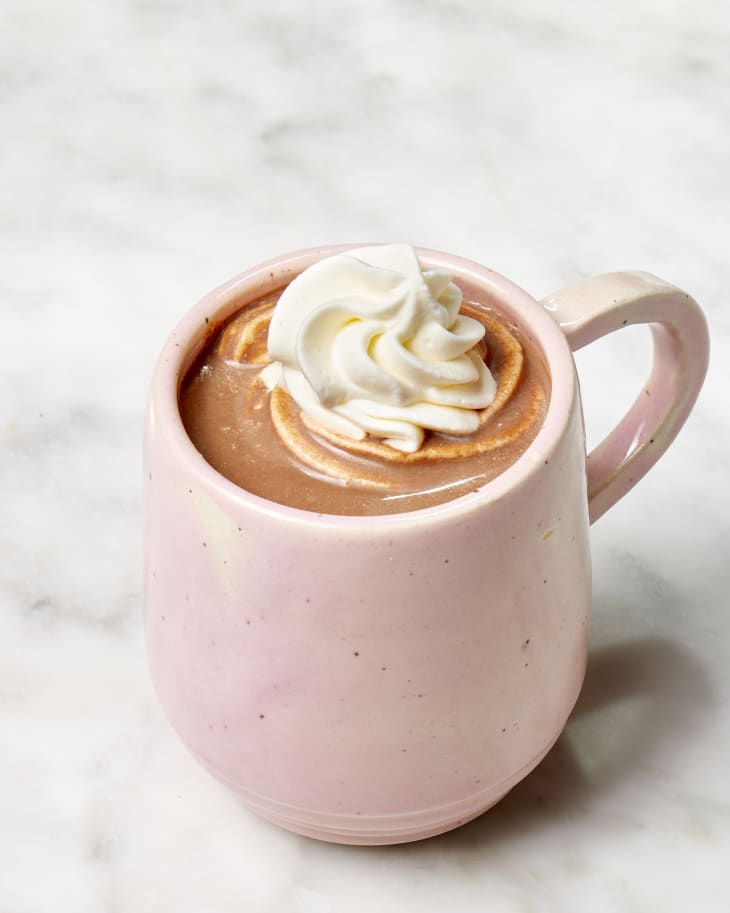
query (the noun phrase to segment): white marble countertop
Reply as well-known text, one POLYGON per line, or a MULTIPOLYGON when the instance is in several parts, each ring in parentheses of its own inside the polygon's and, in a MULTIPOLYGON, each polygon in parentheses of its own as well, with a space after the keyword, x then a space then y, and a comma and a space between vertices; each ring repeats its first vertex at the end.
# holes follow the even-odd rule
MULTIPOLYGON (((229 2, 175 4, 166 0, 36 2, 6 0, 0 28, 0 305, 5 333, 0 373, 2 521, 0 604, 0 912, 5 913, 226 913, 339 913, 423 911, 652 911, 726 911, 730 904, 725 868, 730 851, 730 525, 730 415, 727 408, 730 349, 730 11, 724 3, 591 2, 376 0, 368 4, 229 2), (141 619, 140 424, 151 367, 167 331, 201 294, 239 270, 285 250, 325 242, 396 239, 452 251, 488 264, 539 296, 584 275, 623 268, 647 269, 689 290, 707 310, 713 341, 712 368, 695 412, 673 447, 644 482, 594 527, 594 608, 591 659, 582 698, 558 745, 536 771, 491 812, 452 834, 410 846, 366 849, 332 846, 295 836, 255 818, 187 756, 159 710, 146 672, 141 619)), ((643 379, 649 349, 645 331, 635 329, 598 344, 579 356, 590 440, 611 426, 643 379)))

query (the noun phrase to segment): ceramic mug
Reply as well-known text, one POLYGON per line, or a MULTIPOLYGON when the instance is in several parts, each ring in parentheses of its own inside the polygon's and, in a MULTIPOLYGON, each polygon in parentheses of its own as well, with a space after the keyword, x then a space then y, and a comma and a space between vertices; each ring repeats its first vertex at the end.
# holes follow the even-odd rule
POLYGON ((652 466, 677 433, 697 397, 708 363, 708 336, 702 312, 686 293, 646 273, 617 273, 586 280, 538 302, 507 279, 478 264, 432 250, 418 251, 424 265, 449 271, 466 295, 488 300, 532 338, 548 364, 552 387, 546 419, 534 442, 518 460, 481 490, 433 507, 397 515, 348 517, 317 514, 266 501, 234 485, 207 464, 186 435, 178 411, 178 386, 213 329, 248 302, 281 286, 317 260, 348 248, 328 247, 288 254, 247 271, 209 294, 183 319, 165 346, 152 379, 145 442, 146 524, 145 624, 151 672, 162 706, 184 743, 205 766, 262 816, 303 835, 352 844, 384 844, 415 840, 449 830, 483 813, 539 763, 557 739, 577 698, 586 666, 590 589, 589 524, 616 502, 652 466), (654 344, 654 364, 644 390, 616 428, 586 457, 580 398, 571 351, 624 325, 650 323, 654 344))

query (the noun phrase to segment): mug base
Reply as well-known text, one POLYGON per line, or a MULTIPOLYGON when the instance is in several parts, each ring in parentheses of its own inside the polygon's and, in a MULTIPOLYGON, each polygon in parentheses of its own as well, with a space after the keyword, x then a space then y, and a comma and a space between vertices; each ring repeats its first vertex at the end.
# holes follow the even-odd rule
POLYGON ((385 815, 351 815, 329 814, 285 805, 247 790, 224 776, 195 752, 196 758, 210 773, 234 792, 248 809, 264 819, 296 834, 321 841, 349 845, 380 846, 413 842, 440 835, 457 828, 479 817, 499 802, 545 758, 559 737, 559 731, 549 744, 514 774, 486 790, 458 802, 416 812, 385 815))
POLYGON ((506 795, 506 791, 483 808, 453 820, 441 822, 437 825, 412 827, 400 829, 394 824, 385 832, 373 833, 366 830, 360 831, 349 829, 343 831, 322 826, 309 826, 302 822, 297 822, 253 807, 249 802, 245 802, 247 808, 266 820, 296 834, 324 842, 347 845, 380 846, 401 844, 423 840, 446 833, 474 820, 498 803, 506 795))

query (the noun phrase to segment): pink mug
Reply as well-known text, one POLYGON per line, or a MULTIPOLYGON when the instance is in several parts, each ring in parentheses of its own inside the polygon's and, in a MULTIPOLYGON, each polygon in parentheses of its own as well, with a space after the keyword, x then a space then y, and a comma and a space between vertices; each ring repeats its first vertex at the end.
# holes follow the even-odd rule
POLYGON ((179 324, 162 351, 151 385, 145 443, 146 524, 145 623, 150 666, 160 702, 181 739, 198 759, 259 815, 301 834, 347 844, 383 844, 410 841, 447 831, 483 813, 537 765, 555 743, 578 696, 586 666, 590 591, 589 523, 605 512, 645 474, 675 437, 698 395, 708 364, 708 335, 702 312, 686 293, 646 273, 616 273, 580 282, 539 302, 511 282, 481 265, 436 251, 419 250, 424 264, 449 271, 468 297, 485 298, 528 333, 545 357, 553 385, 545 423, 524 455, 483 489, 431 508, 396 515, 348 517, 317 514, 272 503, 242 490, 208 465, 186 435, 178 411, 178 386, 212 331, 243 305, 285 284, 308 266, 347 247, 326 247, 284 255, 247 271, 209 294, 179 324), (601 336, 636 322, 651 324, 655 357, 647 385, 621 422, 586 459, 580 398, 571 352, 601 336))

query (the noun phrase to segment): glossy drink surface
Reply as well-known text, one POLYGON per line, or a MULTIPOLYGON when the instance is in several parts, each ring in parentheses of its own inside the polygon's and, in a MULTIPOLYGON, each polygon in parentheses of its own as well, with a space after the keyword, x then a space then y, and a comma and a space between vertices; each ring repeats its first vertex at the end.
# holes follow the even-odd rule
POLYGON ((270 315, 280 291, 248 304, 216 331, 184 380, 180 394, 180 411, 186 430, 198 450, 215 469, 241 487, 268 500, 319 513, 361 515, 394 513, 434 506, 480 488, 517 460, 535 437, 544 419, 550 395, 550 378, 544 361, 525 331, 508 321, 487 301, 466 300, 461 309, 484 324, 486 333, 482 353, 498 382, 497 398, 483 413, 479 430, 465 437, 430 432, 422 449, 407 455, 381 444, 356 442, 325 436, 304 422, 295 403, 282 391, 269 392, 258 376, 267 362, 266 337, 270 315))

